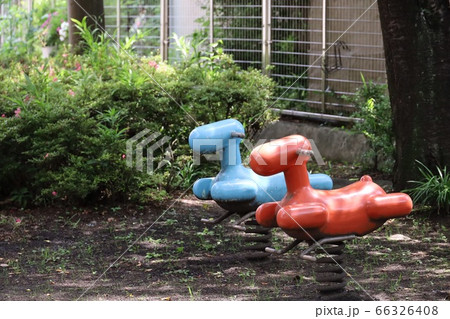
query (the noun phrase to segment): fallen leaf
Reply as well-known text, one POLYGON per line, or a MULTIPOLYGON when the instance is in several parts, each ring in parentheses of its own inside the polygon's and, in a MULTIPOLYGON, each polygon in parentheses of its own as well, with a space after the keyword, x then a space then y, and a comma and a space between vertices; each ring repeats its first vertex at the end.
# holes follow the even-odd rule
POLYGON ((160 299, 162 300, 160 301, 171 301, 172 300, 171 297, 165 297, 160 299))

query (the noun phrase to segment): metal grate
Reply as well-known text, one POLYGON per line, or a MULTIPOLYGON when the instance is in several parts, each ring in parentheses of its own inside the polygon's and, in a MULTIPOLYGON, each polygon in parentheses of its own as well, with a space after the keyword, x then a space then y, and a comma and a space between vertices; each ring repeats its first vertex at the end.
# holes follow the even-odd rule
POLYGON ((199 41, 208 37, 208 26, 209 22, 207 13, 209 10, 209 0, 193 0, 189 1, 183 0, 170 0, 168 6, 168 22, 169 31, 168 29, 169 43, 169 61, 175 61, 180 60, 179 53, 176 49, 175 41, 173 38, 173 33, 180 37, 180 36, 191 38, 187 41, 199 41))
POLYGON ((310 106, 321 104, 318 100, 326 103, 321 106, 322 112, 324 107, 328 110, 333 110, 345 113, 351 112, 355 109, 342 100, 342 95, 352 95, 363 84, 362 75, 367 80, 382 83, 386 83, 384 54, 378 10, 374 0, 310 0, 310 17, 314 19, 310 23, 311 46, 310 51, 311 55, 309 64, 313 66, 308 70, 308 94, 307 99, 310 106), (327 50, 326 58, 318 69, 319 62, 314 63, 321 54, 322 49, 318 43, 322 36, 323 23, 322 25, 323 5, 324 1, 326 5, 326 22, 325 26, 326 34, 326 45, 327 50))
POLYGON ((29 20, 30 13, 32 9, 32 2, 29 0, 26 1, 22 0, 4 0, 0 2, 0 49, 6 42, 12 50, 15 50, 17 45, 20 43, 24 46, 27 40, 27 34, 32 25, 23 22, 29 20))
POLYGON ((377 7, 373 0, 256 0, 252 1, 230 0, 215 0, 215 37, 224 39, 225 52, 232 54, 236 62, 245 68, 251 66, 260 68, 264 67, 267 60, 271 64, 270 74, 278 84, 278 102, 283 108, 310 110, 341 114, 348 114, 354 111, 354 107, 341 97, 353 95, 356 89, 363 84, 362 77, 380 83, 386 83, 384 55, 381 32, 377 7), (264 36, 265 25, 263 16, 266 9, 269 13, 269 35, 264 36), (321 58, 325 49, 325 58, 321 58))
MULTIPOLYGON (((309 27, 311 18, 309 15, 309 0, 303 0, 299 1, 295 0, 273 0, 271 3, 271 35, 272 41, 271 64, 273 67, 271 74, 278 84, 278 100, 284 102, 288 108, 298 108, 297 104, 305 102, 308 96, 308 69, 312 54, 310 51, 311 43, 309 27)), ((312 67, 316 67, 320 69, 320 64, 312 67)))
POLYGON ((262 0, 214 0, 214 37, 217 39, 222 39, 224 44, 224 52, 233 56, 234 60, 244 68, 247 68, 251 66, 260 68, 262 64, 262 0))
POLYGON ((107 31, 111 34, 115 34, 115 39, 120 38, 122 42, 126 37, 129 37, 138 32, 144 33, 144 38, 136 43, 135 47, 138 52, 142 54, 148 54, 152 52, 156 53, 160 48, 160 0, 119 1, 113 0, 105 0, 105 26, 107 31))
POLYGON ((386 82, 384 56, 377 6, 372 6, 374 0, 304 0, 300 1, 290 0, 272 0, 272 63, 274 67, 272 74, 279 85, 279 100, 283 101, 287 108, 312 110, 326 112, 347 114, 354 111, 354 107, 342 99, 343 95, 353 95, 356 89, 363 84, 361 74, 367 80, 382 83, 386 82), (325 59, 321 57, 325 47, 326 51, 325 59))

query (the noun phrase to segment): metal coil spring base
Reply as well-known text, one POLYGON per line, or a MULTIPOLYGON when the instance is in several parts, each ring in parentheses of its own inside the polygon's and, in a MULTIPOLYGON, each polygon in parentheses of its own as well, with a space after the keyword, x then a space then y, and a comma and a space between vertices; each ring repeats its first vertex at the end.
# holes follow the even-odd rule
POLYGON ((265 251, 265 248, 270 246, 272 237, 271 229, 259 225, 254 217, 245 222, 245 227, 243 239, 245 243, 244 250, 249 253, 247 259, 260 259, 268 257, 270 254, 265 251))
POLYGON ((317 289, 322 300, 335 300, 344 297, 346 294, 346 274, 342 268, 344 261, 344 255, 345 242, 337 242, 332 244, 325 244, 321 246, 324 248, 316 248, 316 256, 324 254, 324 249, 328 255, 316 259, 316 281, 319 283, 317 289))

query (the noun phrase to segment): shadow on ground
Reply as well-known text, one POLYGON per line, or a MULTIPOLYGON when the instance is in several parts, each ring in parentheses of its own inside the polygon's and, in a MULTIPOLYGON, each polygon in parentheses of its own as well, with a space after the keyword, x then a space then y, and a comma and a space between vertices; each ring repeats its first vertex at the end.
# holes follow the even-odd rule
MULTIPOLYGON (((217 216, 222 210, 214 204, 201 202, 189 196, 177 202, 168 211, 163 207, 101 207, 85 209, 68 209, 4 210, 0 212, 0 300, 263 300, 320 300, 315 288, 313 263, 299 259, 299 248, 286 254, 250 262, 242 249, 243 243, 241 233, 223 226, 208 227, 200 222, 200 218, 217 216)), ((384 227, 369 235, 347 244, 345 268, 349 274, 347 300, 443 300, 449 297, 450 270, 448 256, 450 246, 448 242, 450 221, 443 218, 428 219, 413 214, 406 218, 388 222, 384 227)), ((274 245, 281 247, 292 240, 279 231, 274 231, 274 245)))

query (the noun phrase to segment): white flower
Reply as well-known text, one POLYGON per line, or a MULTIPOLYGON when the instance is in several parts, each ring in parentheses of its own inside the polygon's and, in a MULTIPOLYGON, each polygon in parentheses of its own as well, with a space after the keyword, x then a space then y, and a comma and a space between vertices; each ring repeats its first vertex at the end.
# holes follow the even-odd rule
POLYGON ((64 30, 68 30, 69 27, 69 23, 65 21, 63 21, 61 25, 61 29, 64 30))
POLYGON ((59 30, 58 30, 60 41, 64 41, 65 40, 67 36, 67 32, 69 27, 69 23, 65 21, 63 21, 60 26, 59 30))

